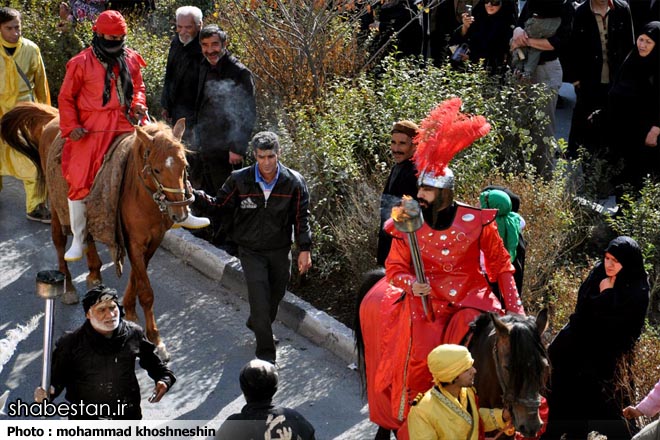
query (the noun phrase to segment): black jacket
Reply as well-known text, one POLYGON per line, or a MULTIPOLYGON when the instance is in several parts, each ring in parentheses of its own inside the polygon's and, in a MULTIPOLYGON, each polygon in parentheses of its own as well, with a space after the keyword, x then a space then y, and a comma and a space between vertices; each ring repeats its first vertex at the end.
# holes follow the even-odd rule
POLYGON ((392 207, 397 205, 403 195, 407 195, 416 198, 417 192, 417 171, 413 160, 407 160, 394 165, 390 173, 381 196, 380 211, 381 218, 379 230, 377 257, 377 264, 384 266, 388 254, 391 246, 392 236, 383 230, 383 226, 385 222, 391 215, 392 207))
POLYGON ((254 83, 252 73, 232 55, 228 51, 219 61, 216 66, 211 66, 206 59, 203 59, 199 69, 199 76, 196 100, 196 119, 195 140, 192 148, 208 155, 220 150, 233 152, 245 156, 256 118, 256 107, 254 83))
POLYGON ((122 320, 110 339, 95 331, 88 319, 80 328, 61 337, 57 342, 53 355, 51 374, 51 382, 57 397, 66 387, 66 401, 75 404, 80 402, 100 404, 106 404, 114 414, 69 414, 69 419, 141 419, 140 397, 140 389, 135 372, 135 360, 139 357, 139 365, 146 370, 154 381, 164 381, 170 389, 176 380, 175 376, 158 357, 155 352, 155 346, 145 338, 143 331, 136 323, 122 320), (122 413, 117 412, 118 402, 126 405, 122 413))
POLYGON ((245 405, 239 413, 230 415, 220 428, 216 436, 217 440, 248 440, 270 438, 281 438, 277 433, 286 429, 290 430, 291 438, 297 440, 315 440, 315 431, 312 425, 299 413, 292 409, 273 406, 269 400, 262 402, 252 402, 245 405), (270 424, 266 422, 270 419, 270 424))
POLYGON ((255 177, 256 164, 233 172, 219 191, 216 197, 212 197, 201 191, 195 190, 195 204, 204 210, 217 215, 231 213, 231 224, 228 232, 233 241, 240 246, 256 251, 280 249, 291 246, 293 234, 300 251, 309 251, 311 247, 311 230, 309 224, 309 195, 304 178, 297 172, 279 163, 279 176, 267 202, 262 190, 255 177))
POLYGON ((203 58, 198 34, 191 42, 184 46, 177 34, 171 41, 167 62, 163 89, 161 97, 161 106, 168 111, 174 123, 181 117, 186 117, 187 128, 191 129, 194 122, 196 98, 198 91, 199 72, 200 64, 203 58))
MULTIPOLYGON (((570 41, 567 47, 569 62, 562 65, 565 72, 565 79, 570 82, 580 81, 580 87, 588 89, 596 87, 601 83, 602 49, 598 26, 589 1, 585 1, 576 9, 570 41)), ((630 8, 626 2, 621 0, 612 0, 614 7, 607 15, 608 25, 607 44, 610 79, 611 84, 616 73, 634 44, 633 28, 630 8)))

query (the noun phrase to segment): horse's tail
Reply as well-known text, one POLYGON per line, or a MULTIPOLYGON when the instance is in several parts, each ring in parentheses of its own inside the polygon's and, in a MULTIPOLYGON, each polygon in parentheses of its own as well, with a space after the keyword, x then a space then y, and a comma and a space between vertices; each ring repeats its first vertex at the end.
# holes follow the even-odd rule
POLYGON ((365 394, 367 385, 366 381, 365 348, 361 329, 360 316, 360 306, 365 296, 376 283, 385 276, 385 270, 382 268, 378 268, 370 271, 363 274, 360 286, 357 293, 356 302, 356 310, 354 320, 354 332, 355 346, 357 351, 358 365, 358 370, 360 377, 363 395, 365 394))
POLYGON ((23 102, 18 104, 13 108, 0 118, 0 135, 9 146, 13 149, 27 157, 35 166, 37 170, 37 193, 42 196, 45 192, 45 184, 44 171, 41 166, 39 154, 39 141, 44 126, 59 115, 57 108, 42 104, 30 102, 23 102))

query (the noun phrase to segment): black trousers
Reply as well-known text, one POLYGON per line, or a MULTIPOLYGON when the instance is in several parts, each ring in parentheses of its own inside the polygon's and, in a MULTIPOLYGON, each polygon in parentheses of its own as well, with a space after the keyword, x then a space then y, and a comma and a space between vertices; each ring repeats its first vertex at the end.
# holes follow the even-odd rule
POLYGON ((255 334, 256 342, 256 357, 273 363, 276 359, 276 348, 273 340, 272 323, 276 317, 279 304, 284 296, 291 272, 291 248, 284 248, 276 250, 256 251, 239 246, 239 257, 246 278, 250 308, 250 314, 247 324, 255 334))

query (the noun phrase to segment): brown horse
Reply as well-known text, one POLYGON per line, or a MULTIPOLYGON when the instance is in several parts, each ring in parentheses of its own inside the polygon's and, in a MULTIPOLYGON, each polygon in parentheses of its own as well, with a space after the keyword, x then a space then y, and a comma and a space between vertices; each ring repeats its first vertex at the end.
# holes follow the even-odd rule
MULTIPOLYGON (((513 315, 507 315, 501 318, 492 313, 483 313, 471 325, 471 331, 466 338, 477 372, 475 384, 481 407, 498 408, 508 408, 513 416, 513 423, 516 430, 524 435, 533 437, 541 430, 542 424, 540 416, 541 394, 544 390, 549 373, 549 366, 546 350, 541 341, 541 335, 547 327, 547 310, 543 309, 536 317, 513 315)), ((363 340, 359 310, 364 306, 363 299, 385 275, 384 269, 378 269, 365 274, 357 295, 357 311, 354 324, 356 345, 358 356, 358 367, 365 390, 371 385, 366 381, 365 343, 379 345, 383 342, 363 340)), ((380 427, 374 440, 389 439, 391 434, 388 428, 380 427)), ((377 405, 378 401, 369 403, 377 405)))
MULTIPOLYGON (((149 340, 157 346, 159 357, 169 360, 169 355, 160 337, 153 312, 154 296, 147 273, 148 264, 161 242, 165 233, 174 223, 184 221, 188 214, 188 206, 193 200, 187 183, 185 150, 181 140, 185 127, 185 120, 180 119, 171 130, 166 124, 158 123, 136 128, 135 132, 123 138, 117 148, 124 146, 128 152, 118 203, 119 210, 117 232, 121 233, 131 265, 130 278, 123 296, 123 304, 127 319, 137 321, 136 296, 144 312, 146 333, 149 340)), ((34 103, 21 103, 4 115, 0 121, 0 134, 10 146, 28 157, 38 169, 38 184, 40 188, 48 188, 52 217, 51 234, 58 256, 59 270, 65 274, 66 287, 63 302, 71 304, 79 301, 64 257, 66 242, 66 230, 62 227, 68 223, 66 192, 67 185, 60 170, 55 173, 47 172, 49 152, 57 150, 51 146, 62 142, 59 131, 59 118, 57 108, 34 103)), ((89 273, 87 280, 88 288, 101 283, 101 263, 92 237, 88 235, 86 256, 89 273)), ((90 212, 99 208, 90 206, 90 212)))

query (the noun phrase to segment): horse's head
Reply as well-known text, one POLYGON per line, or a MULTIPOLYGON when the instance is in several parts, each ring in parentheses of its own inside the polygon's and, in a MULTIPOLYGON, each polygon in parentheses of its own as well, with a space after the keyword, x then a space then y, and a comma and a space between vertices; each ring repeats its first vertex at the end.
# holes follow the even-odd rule
POLYGON ((504 406, 510 409, 516 430, 526 436, 535 436, 543 424, 539 415, 539 409, 541 402, 541 392, 545 387, 549 372, 549 364, 546 351, 542 341, 541 336, 547 327, 548 321, 547 309, 543 309, 536 318, 516 315, 510 315, 500 318, 493 314, 490 315, 495 329, 496 340, 493 349, 497 378, 502 389, 502 398, 504 406))
POLYGON ((188 184, 186 168, 187 164, 184 145, 180 142, 186 127, 184 118, 178 120, 171 131, 167 125, 161 123, 151 124, 144 127, 136 127, 136 133, 138 142, 137 151, 137 159, 141 161, 140 174, 145 185, 152 194, 152 198, 162 212, 167 212, 168 216, 174 223, 184 221, 188 215, 188 207, 193 201, 192 191, 188 184))

